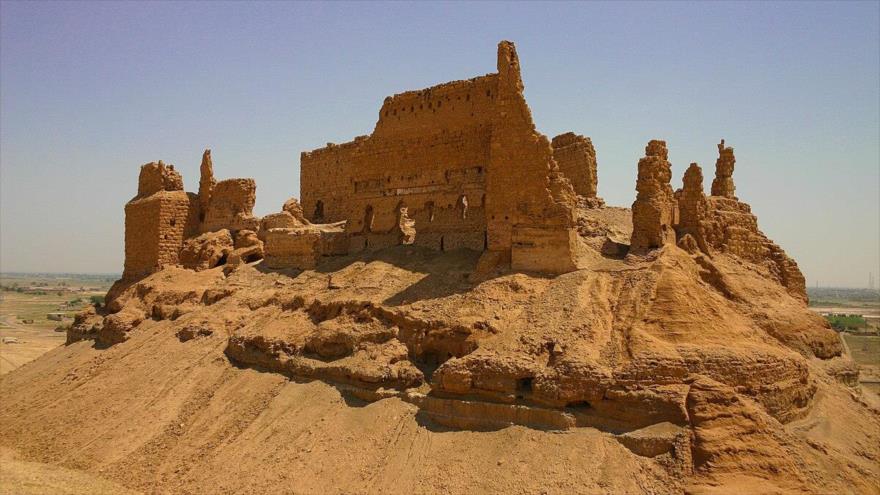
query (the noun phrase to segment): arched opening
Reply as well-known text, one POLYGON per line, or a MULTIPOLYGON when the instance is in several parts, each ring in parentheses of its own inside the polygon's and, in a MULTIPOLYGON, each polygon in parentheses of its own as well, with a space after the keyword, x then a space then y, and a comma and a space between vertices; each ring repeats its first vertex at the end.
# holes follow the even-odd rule
POLYGON ((316 223, 324 219, 324 204, 322 200, 317 200, 313 216, 313 219, 316 223))
POLYGON ((374 210, 371 204, 366 206, 365 211, 363 225, 363 232, 366 233, 372 232, 372 229, 375 216, 374 210))
POLYGON ((425 209, 427 213, 428 221, 429 222, 433 222, 434 220, 434 203, 433 201, 429 201, 425 203, 425 209))
POLYGON ((458 200, 456 204, 456 208, 459 209, 459 214, 460 212, 461 219, 466 219, 468 210, 468 200, 466 195, 461 195, 458 200))

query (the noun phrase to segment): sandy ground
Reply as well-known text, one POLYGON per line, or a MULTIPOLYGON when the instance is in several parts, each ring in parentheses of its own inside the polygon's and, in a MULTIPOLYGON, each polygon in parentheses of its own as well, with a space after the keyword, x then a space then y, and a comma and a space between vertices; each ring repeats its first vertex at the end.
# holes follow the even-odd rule
POLYGON ((36 462, 30 462, 19 459, 15 452, 9 449, 0 448, 0 494, 31 495, 44 495, 48 494, 59 495, 134 495, 138 493, 89 473, 36 462))
POLYGON ((0 319, 0 364, 0 375, 5 374, 35 359, 50 350, 64 343, 66 338, 64 332, 56 332, 52 329, 37 325, 26 325, 17 322, 15 316, 3 315, 0 319))

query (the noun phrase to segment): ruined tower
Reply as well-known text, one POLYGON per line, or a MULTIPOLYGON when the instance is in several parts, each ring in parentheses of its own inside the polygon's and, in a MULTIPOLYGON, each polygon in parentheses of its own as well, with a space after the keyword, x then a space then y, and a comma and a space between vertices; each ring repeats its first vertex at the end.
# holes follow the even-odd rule
POLYGON ((136 280, 169 265, 178 264, 180 250, 184 239, 195 232, 197 206, 194 199, 184 191, 182 178, 172 165, 167 165, 161 161, 144 164, 140 170, 137 195, 125 205, 125 262, 122 280, 136 280))
POLYGON ((674 195, 670 184, 671 178, 671 165, 668 159, 668 152, 665 141, 653 140, 647 144, 645 151, 646 156, 638 161, 637 197, 632 206, 633 230, 630 249, 634 252, 641 252, 675 242, 675 233, 673 229, 673 216, 675 205, 674 195))

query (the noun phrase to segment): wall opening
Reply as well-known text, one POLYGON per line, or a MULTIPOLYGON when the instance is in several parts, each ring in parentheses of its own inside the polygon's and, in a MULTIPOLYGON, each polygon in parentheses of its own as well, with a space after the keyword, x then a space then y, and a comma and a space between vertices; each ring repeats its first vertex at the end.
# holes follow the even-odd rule
POLYGON ((324 204, 322 200, 317 200, 313 216, 313 220, 317 222, 323 220, 324 216, 324 204))
POLYGON ((466 195, 461 195, 457 201, 456 206, 460 211, 461 219, 466 219, 468 210, 468 200, 466 195))
POLYGON ((363 232, 367 233, 372 232, 372 229, 375 216, 374 210, 371 204, 366 206, 365 211, 363 225, 363 232))
POLYGON ((434 221, 434 203, 433 201, 429 201, 425 203, 425 208, 427 212, 428 219, 429 223, 434 221))
POLYGON ((516 397, 521 400, 526 395, 532 393, 532 387, 533 377, 525 377, 517 380, 516 391, 516 397))

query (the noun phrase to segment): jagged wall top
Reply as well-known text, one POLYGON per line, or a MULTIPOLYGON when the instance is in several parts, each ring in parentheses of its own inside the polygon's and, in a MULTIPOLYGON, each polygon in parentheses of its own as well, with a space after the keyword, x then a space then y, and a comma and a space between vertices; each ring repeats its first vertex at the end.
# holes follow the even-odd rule
POLYGON ((179 191, 183 190, 183 181, 181 175, 175 170, 173 165, 167 164, 160 160, 157 162, 152 162, 145 164, 141 167, 139 176, 137 197, 146 197, 160 191, 179 191))

